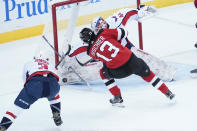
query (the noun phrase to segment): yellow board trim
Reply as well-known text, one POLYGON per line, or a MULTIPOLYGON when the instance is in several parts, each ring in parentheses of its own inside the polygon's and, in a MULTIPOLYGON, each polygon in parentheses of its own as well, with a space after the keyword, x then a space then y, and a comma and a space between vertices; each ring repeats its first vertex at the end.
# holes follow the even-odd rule
POLYGON ((42 34, 42 32, 44 28, 44 24, 42 25, 35 26, 28 28, 20 29, 9 32, 4 33, 0 34, 0 44, 4 44, 3 43, 17 40, 31 37, 37 36, 41 34, 42 34))
MULTIPOLYGON (((40 25, 27 28, 15 30, 10 32, 2 33, 0 35, 0 44, 17 40, 27 38, 41 35, 44 29, 44 24, 40 25)), ((98 16, 102 16, 102 17, 106 18, 116 12, 122 8, 118 8, 116 9, 110 10, 97 13, 89 15, 84 16, 80 16, 77 20, 76 26, 80 26, 90 24, 90 23, 94 17, 98 16)), ((189 2, 193 2, 193 0, 159 0, 155 0, 153 1, 142 3, 143 4, 149 5, 153 5, 159 8, 170 6, 178 4, 188 3, 189 2)), ((136 6, 129 6, 127 7, 123 7, 126 8, 133 8, 136 6)), ((61 27, 64 28, 66 28, 66 26, 61 27)))

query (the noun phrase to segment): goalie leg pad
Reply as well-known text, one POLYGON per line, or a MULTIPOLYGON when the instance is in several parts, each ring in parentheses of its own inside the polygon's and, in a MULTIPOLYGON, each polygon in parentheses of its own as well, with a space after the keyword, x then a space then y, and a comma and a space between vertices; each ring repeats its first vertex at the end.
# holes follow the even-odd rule
POLYGON ((131 50, 137 57, 143 59, 149 67, 151 71, 152 71, 160 78, 164 81, 172 81, 174 78, 174 76, 177 70, 174 66, 168 65, 165 61, 161 60, 158 58, 148 53, 134 47, 132 47, 131 50))

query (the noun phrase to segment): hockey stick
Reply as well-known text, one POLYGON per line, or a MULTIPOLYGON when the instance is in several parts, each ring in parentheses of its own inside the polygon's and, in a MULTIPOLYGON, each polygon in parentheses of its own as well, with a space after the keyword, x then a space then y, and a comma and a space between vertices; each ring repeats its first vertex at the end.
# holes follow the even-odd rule
MULTIPOLYGON (((44 35, 42 37, 45 41, 55 52, 61 59, 59 61, 55 66, 56 69, 59 65, 69 53, 71 49, 71 45, 69 43, 69 47, 67 48, 69 48, 67 52, 62 56, 59 54, 60 53, 55 50, 55 49, 44 35)), ((90 89, 90 84, 85 80, 71 67, 69 67, 71 70, 72 68, 72 70, 82 81, 86 83, 86 84, 90 89)))
POLYGON ((60 58, 61 56, 59 53, 59 51, 58 53, 48 40, 43 34, 42 37, 45 41, 55 52, 60 58))
POLYGON ((75 69, 73 69, 70 65, 68 69, 71 69, 73 72, 74 73, 85 83, 87 84, 85 85, 87 85, 89 89, 91 89, 90 84, 79 75, 80 74, 76 72, 75 69))
POLYGON ((93 58, 90 59, 84 63, 81 63, 77 58, 76 56, 75 58, 76 60, 80 66, 84 66, 88 64, 89 62, 93 61, 93 58))
POLYGON ((61 59, 59 61, 55 66, 56 69, 63 60, 69 53, 71 49, 71 45, 69 43, 68 46, 69 44, 68 50, 62 57, 59 53, 59 51, 58 53, 55 49, 44 35, 42 37, 45 41, 55 52, 61 59))
POLYGON ((59 61, 55 66, 56 69, 59 65, 70 52, 71 48, 71 45, 69 43, 68 51, 63 55, 59 61))

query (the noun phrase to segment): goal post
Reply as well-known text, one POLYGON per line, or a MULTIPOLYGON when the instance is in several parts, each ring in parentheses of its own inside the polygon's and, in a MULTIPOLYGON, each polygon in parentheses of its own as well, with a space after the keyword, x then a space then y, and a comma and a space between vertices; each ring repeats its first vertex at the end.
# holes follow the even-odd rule
MULTIPOLYGON (((142 23, 140 22, 138 22, 138 26, 139 40, 139 48, 143 50, 143 43, 142 30, 142 23)), ((139 0, 137 0, 137 5, 138 9, 141 3, 141 1, 139 0)))
MULTIPOLYGON (((76 3, 76 6, 72 9, 73 11, 71 19, 69 22, 68 26, 68 30, 72 31, 71 32, 66 34, 68 35, 67 38, 68 38, 67 41, 68 43, 71 42, 73 33, 73 29, 76 23, 76 22, 78 15, 79 8, 78 4, 79 2, 88 1, 86 0, 67 0, 69 1, 64 1, 52 4, 52 15, 53 29, 54 45, 55 50, 58 52, 58 35, 57 20, 57 14, 56 14, 57 12, 56 11, 57 7, 66 5, 76 3)), ((59 57, 55 52, 55 63, 56 65, 59 61, 59 57)))

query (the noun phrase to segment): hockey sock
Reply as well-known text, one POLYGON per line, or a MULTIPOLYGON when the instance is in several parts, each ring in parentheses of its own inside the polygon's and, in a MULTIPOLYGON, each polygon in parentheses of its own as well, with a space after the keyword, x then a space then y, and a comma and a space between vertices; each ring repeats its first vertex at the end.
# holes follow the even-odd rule
POLYGON ((50 107, 52 111, 52 113, 58 112, 59 113, 60 113, 61 107, 61 103, 59 102, 55 104, 51 104, 50 107))
POLYGON ((0 126, 2 126, 6 128, 6 130, 10 127, 13 122, 8 118, 7 117, 3 117, 1 121, 0 126))
POLYGON ((0 126, 4 126, 7 130, 13 122, 17 117, 18 115, 19 117, 19 115, 24 109, 18 106, 14 105, 12 105, 10 109, 8 109, 10 110, 6 112, 4 117, 3 117, 1 121, 0 126))
POLYGON ((107 88, 108 88, 112 95, 117 96, 117 95, 121 95, 121 94, 120 90, 116 84, 114 79, 108 79, 110 80, 106 79, 104 80, 103 80, 107 88))
POLYGON ((49 101, 50 103, 50 107, 52 111, 52 113, 58 112, 59 113, 60 113, 61 107, 60 98, 59 94, 51 100, 49 101))
POLYGON ((147 82, 151 83, 153 87, 157 88, 159 90, 163 93, 165 93, 169 90, 167 86, 166 87, 165 83, 162 82, 160 78, 159 78, 151 71, 149 76, 143 77, 142 78, 147 82))
POLYGON ((100 76, 106 86, 109 90, 111 94, 115 96, 120 95, 121 97, 121 93, 120 90, 115 82, 115 80, 113 79, 107 79, 103 74, 102 70, 100 70, 100 76))

